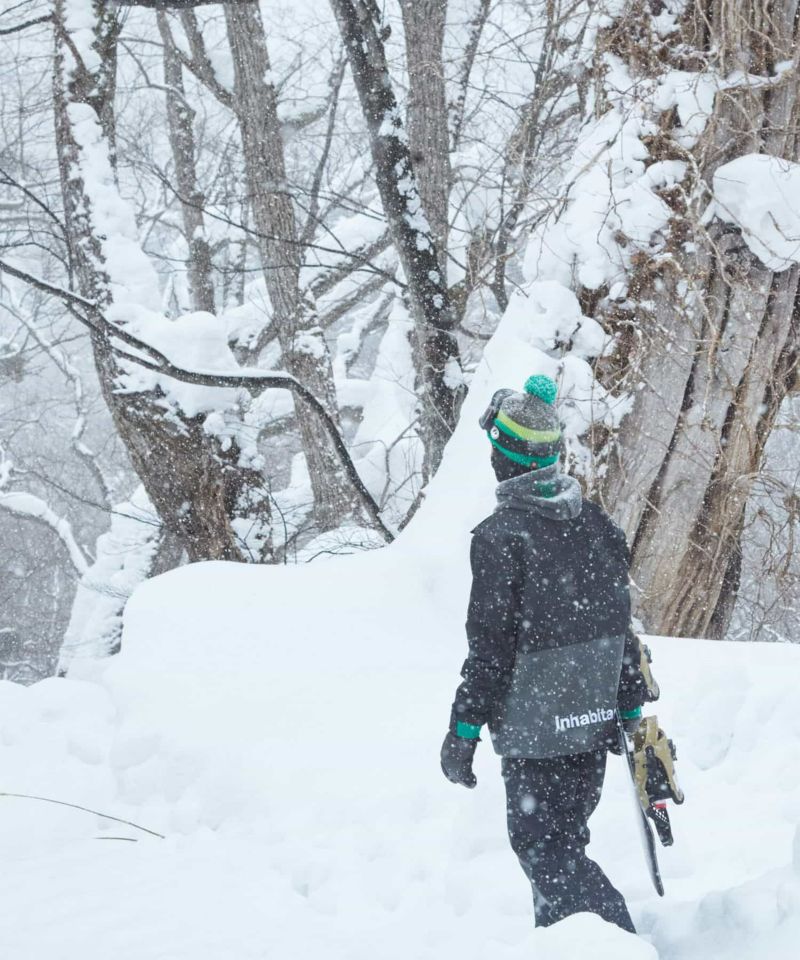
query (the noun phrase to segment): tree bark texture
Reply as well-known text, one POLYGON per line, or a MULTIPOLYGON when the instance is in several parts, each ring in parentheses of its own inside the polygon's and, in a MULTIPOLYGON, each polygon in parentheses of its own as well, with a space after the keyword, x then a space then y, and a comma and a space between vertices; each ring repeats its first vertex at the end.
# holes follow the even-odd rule
MULTIPOLYGON (((269 504, 260 474, 238 466, 239 451, 235 443, 223 454, 220 445, 203 430, 203 417, 184 418, 175 410, 167 411, 160 391, 125 394, 118 389, 122 371, 107 336, 95 332, 92 336, 94 359, 103 395, 133 465, 170 535, 176 538, 190 560, 217 559, 241 560, 245 559, 230 522, 237 508, 269 525, 269 504)), ((68 31, 63 0, 56 0, 54 15, 56 49, 54 79, 55 124, 65 221, 74 283, 81 295, 104 309, 112 303, 112 293, 100 236, 95 228, 91 195, 84 178, 82 150, 74 135, 70 113, 71 105, 89 105, 98 119, 111 158, 114 124, 114 83, 119 22, 114 12, 95 0, 95 37, 92 45, 100 66, 88 70, 68 31)), ((271 540, 264 543, 259 560, 266 561, 272 558, 271 540)))
POLYGON ((664 9, 659 0, 635 0, 599 38, 600 50, 622 57, 636 83, 663 73, 665 62, 698 74, 712 66, 723 78, 740 69, 751 79, 717 92, 711 117, 699 141, 687 151, 674 135, 679 122, 677 111, 651 112, 658 131, 645 139, 652 162, 673 158, 688 162, 685 180, 662 195, 674 211, 666 246, 669 256, 637 253, 629 286, 630 302, 622 308, 604 300, 602 291, 583 294, 584 307, 620 337, 616 355, 597 366, 606 385, 634 394, 635 404, 606 450, 611 452, 598 494, 626 531, 633 548, 632 577, 642 592, 637 606, 650 631, 672 635, 724 637, 738 584, 744 512, 766 443, 783 399, 796 383, 800 339, 797 265, 778 273, 770 270, 749 251, 738 227, 714 218, 709 224, 701 219, 711 196, 713 175, 721 165, 746 154, 761 153, 798 161, 800 101, 796 69, 774 80, 776 65, 796 57, 798 25, 796 0, 766 3, 761 0, 690 0, 678 32, 662 40, 650 20, 664 9))
MULTIPOLYGON (((225 4, 224 10, 235 75, 233 103, 241 133, 248 191, 247 204, 258 239, 266 286, 271 300, 273 318, 286 370, 311 389, 338 425, 339 417, 330 353, 313 303, 300 292, 300 274, 303 246, 299 239, 294 209, 286 176, 283 139, 278 116, 276 90, 270 79, 270 64, 265 31, 258 4, 247 3, 240 5, 225 4)), ((356 500, 328 436, 307 404, 295 397, 297 420, 313 490, 315 519, 321 530, 333 529, 357 509, 356 500)))
POLYGON ((406 278, 408 298, 415 327, 415 356, 421 384, 421 435, 425 448, 424 479, 431 477, 441 461, 444 449, 457 421, 464 393, 458 344, 454 332, 456 317, 440 264, 441 259, 432 230, 419 194, 411 152, 386 61, 384 39, 388 34, 376 4, 371 0, 330 0, 343 40, 368 130, 376 180, 385 216, 406 278))
POLYGON ((214 313, 215 307, 215 292, 212 277, 212 260, 210 246, 205 234, 203 209, 206 200, 198 184, 196 168, 196 155, 193 125, 195 113, 186 100, 183 79, 183 68, 174 43, 166 14, 160 10, 157 14, 157 22, 163 45, 163 65, 169 138, 188 254, 187 268, 192 310, 214 313))
POLYGON ((443 279, 447 276, 448 211, 451 176, 449 121, 443 58, 443 48, 448 0, 401 0, 409 83, 407 117, 409 145, 423 209, 426 213, 439 257, 440 269, 443 279))

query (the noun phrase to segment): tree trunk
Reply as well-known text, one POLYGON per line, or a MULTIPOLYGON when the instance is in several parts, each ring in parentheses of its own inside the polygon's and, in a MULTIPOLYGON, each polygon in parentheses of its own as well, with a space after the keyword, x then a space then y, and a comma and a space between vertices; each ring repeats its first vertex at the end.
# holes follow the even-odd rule
POLYGON ((166 15, 160 9, 157 13, 157 21, 163 44, 163 63, 169 138, 175 171, 176 183, 184 227, 184 233, 189 255, 187 267, 192 310, 214 313, 215 307, 215 293, 212 278, 212 261, 210 247, 205 234, 203 209, 206 200, 198 185, 196 169, 196 156, 193 126, 194 112, 186 101, 183 80, 183 68, 176 50, 166 15))
MULTIPOLYGON (((124 393, 118 388, 123 373, 107 337, 97 334, 92 337, 94 359, 103 394, 135 470, 170 534, 176 538, 190 560, 215 559, 244 560, 231 520, 240 505, 267 530, 269 526, 269 505, 259 473, 238 466, 239 451, 234 442, 224 454, 216 440, 204 432, 202 418, 184 418, 173 408, 166 413, 160 392, 124 393)), ((56 0, 54 17, 56 46, 54 80, 55 124, 65 223, 74 280, 80 294, 103 308, 113 304, 112 289, 123 289, 125 297, 135 296, 127 288, 127 263, 116 277, 103 247, 107 238, 97 226, 93 190, 114 191, 115 187, 97 166, 84 174, 85 154, 75 135, 76 118, 96 139, 94 161, 106 160, 113 171, 114 109, 113 101, 116 69, 116 43, 120 27, 116 13, 94 0, 94 35, 89 48, 78 32, 71 33, 70 11, 62 0, 56 0)), ((272 558, 271 540, 266 537, 259 558, 265 561, 272 558)), ((130 252, 141 259, 130 270, 143 267, 144 253, 131 243, 130 252)), ((124 210, 125 204, 117 194, 117 210, 124 210)), ((115 305, 124 310, 124 299, 115 305)))
POLYGON ((751 80, 717 92, 705 131, 688 151, 683 145, 678 110, 661 113, 650 101, 647 116, 655 130, 645 141, 650 153, 647 163, 677 159, 688 162, 683 183, 663 197, 674 211, 664 252, 637 251, 629 280, 630 302, 624 307, 598 306, 599 319, 621 336, 616 357, 601 364, 607 386, 632 392, 636 403, 621 425, 599 493, 633 542, 633 578, 642 592, 638 606, 650 631, 666 634, 723 637, 729 622, 738 581, 744 512, 778 408, 796 379, 800 331, 798 320, 798 266, 774 273, 749 251, 737 226, 705 216, 717 168, 745 154, 770 154, 797 162, 798 78, 795 70, 776 82, 757 82, 775 75, 776 65, 793 58, 797 42, 796 0, 783 0, 768 7, 757 0, 738 3, 692 0, 677 32, 661 41, 650 19, 664 10, 658 0, 631 0, 620 17, 600 37, 600 50, 622 57, 635 84, 662 73, 666 55, 677 69, 726 78, 739 69, 751 80))
POLYGON ((368 129, 377 185, 388 224, 405 276, 409 301, 415 325, 415 354, 420 381, 421 435, 425 447, 424 480, 432 476, 441 461, 444 449, 457 421, 464 392, 458 344, 454 332, 456 320, 448 289, 440 268, 441 257, 418 191, 414 166, 387 64, 384 43, 388 31, 375 4, 369 0, 331 0, 343 40, 368 129))
POLYGON ((448 0, 401 0, 409 81, 409 89, 407 109, 409 147, 418 184, 422 208, 426 213, 439 257, 441 275, 446 281, 447 271, 448 213, 451 174, 450 165, 450 133, 443 58, 443 47, 448 0))
MULTIPOLYGON (((299 276, 302 253, 291 196, 286 180, 283 139, 278 118, 275 88, 269 77, 270 63, 262 18, 257 4, 225 5, 224 9, 235 79, 234 104, 241 133, 248 190, 247 204, 258 239, 266 286, 270 297, 276 331, 283 354, 285 368, 314 392, 338 426, 339 418, 330 353, 313 304, 300 295, 299 276)), ((310 408, 302 400, 295 400, 296 414, 314 496, 314 517, 321 530, 334 529, 357 510, 356 501, 328 436, 310 408)))

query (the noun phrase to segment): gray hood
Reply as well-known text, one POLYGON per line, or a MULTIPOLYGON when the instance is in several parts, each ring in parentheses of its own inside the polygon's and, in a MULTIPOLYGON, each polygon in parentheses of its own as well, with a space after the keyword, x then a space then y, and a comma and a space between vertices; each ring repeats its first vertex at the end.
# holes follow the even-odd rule
POLYGON ((496 487, 497 509, 507 508, 531 511, 548 518, 558 520, 572 520, 580 514, 582 507, 582 495, 580 487, 576 479, 561 472, 557 464, 552 465, 502 482, 496 487))

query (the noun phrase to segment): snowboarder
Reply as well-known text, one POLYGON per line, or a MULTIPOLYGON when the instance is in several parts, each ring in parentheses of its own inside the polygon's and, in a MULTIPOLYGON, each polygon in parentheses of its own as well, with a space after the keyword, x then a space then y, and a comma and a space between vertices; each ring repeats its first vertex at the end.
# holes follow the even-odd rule
POLYGON ((496 392, 479 423, 491 443, 491 461, 498 481, 496 510, 474 529, 471 550, 473 580, 466 625, 469 648, 440 757, 443 771, 450 781, 472 788, 477 782, 471 766, 482 726, 488 723, 494 748, 500 754, 507 798, 507 820, 511 844, 532 886, 536 924, 544 927, 578 911, 590 911, 630 932, 636 932, 623 897, 585 851, 589 839, 588 820, 600 798, 608 750, 617 745, 616 709, 631 729, 638 724, 642 705, 658 696, 647 653, 631 629, 628 569, 630 558, 624 534, 598 505, 583 499, 577 480, 561 472, 562 434, 555 408, 557 386, 548 376, 530 376, 522 393, 507 389, 496 392))

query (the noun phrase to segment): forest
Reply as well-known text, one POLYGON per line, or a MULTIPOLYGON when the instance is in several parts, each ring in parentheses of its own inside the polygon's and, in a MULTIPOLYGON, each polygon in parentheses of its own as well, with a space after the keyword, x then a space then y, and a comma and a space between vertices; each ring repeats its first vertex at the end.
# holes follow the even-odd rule
POLYGON ((0 853, 0 953, 10 960, 524 960, 791 960, 800 937, 800 714, 797 709, 800 490, 800 3, 787 0, 1 0, 0 5, 0 853))
POLYGON ((443 456, 476 365, 504 313, 526 319, 544 369, 559 379, 570 469, 622 526, 632 548, 637 613, 651 633, 791 641, 797 610, 797 217, 784 198, 798 184, 794 5, 650 2, 408 0, 382 8, 374 3, 96 3, 26 1, 6 5, 0 25, 3 78, 0 162, 0 529, 3 541, 0 634, 4 676, 31 681, 64 669, 75 654, 115 650, 125 598, 145 578, 198 559, 280 564, 380 547, 410 523, 443 456), (774 171, 774 190, 757 200, 750 189, 774 171))

